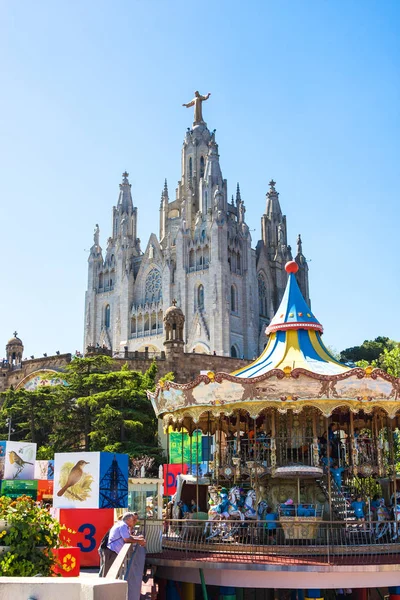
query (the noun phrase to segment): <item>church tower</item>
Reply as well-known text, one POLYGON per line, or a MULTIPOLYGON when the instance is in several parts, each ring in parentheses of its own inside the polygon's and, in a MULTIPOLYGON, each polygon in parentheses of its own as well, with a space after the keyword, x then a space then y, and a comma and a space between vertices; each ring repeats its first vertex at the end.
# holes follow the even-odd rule
MULTIPOLYGON (((279 194, 275 188, 276 182, 272 179, 269 183, 269 189, 266 195, 266 209, 261 218, 261 239, 257 245, 257 272, 259 303, 259 350, 262 350, 267 340, 265 329, 276 312, 280 303, 286 287, 287 275, 284 264, 292 260, 291 246, 287 242, 287 225, 286 216, 282 214, 279 198, 279 194)), ((298 248, 300 247, 300 254, 295 258, 299 265, 299 270, 297 277, 300 289, 309 304, 308 283, 308 267, 301 248, 301 239, 299 234, 298 248)))
MULTIPOLYGON (((210 131, 203 117, 202 105, 211 95, 202 96, 196 91, 194 99, 183 106, 195 108, 192 126, 185 133, 181 155, 181 175, 174 195, 170 194, 166 179, 161 192, 158 238, 153 232, 143 252, 137 234, 137 210, 133 205, 128 172, 123 173, 117 205, 112 210, 112 230, 104 256, 99 241, 99 229, 97 225, 88 263, 88 284, 85 313, 85 346, 106 346, 114 353, 152 351, 159 353, 164 347, 165 314, 174 300, 185 318, 179 341, 183 351, 237 357, 254 358, 265 343, 265 328, 279 305, 286 283, 285 263, 292 258, 288 244, 286 218, 282 213, 274 180, 270 182, 265 212, 261 219, 261 240, 254 251, 251 246, 251 236, 246 220, 246 209, 239 183, 229 201, 227 180, 223 178, 215 129, 210 131)), ((298 277, 304 295, 308 300, 308 270, 301 248, 295 258, 300 267, 298 277)))

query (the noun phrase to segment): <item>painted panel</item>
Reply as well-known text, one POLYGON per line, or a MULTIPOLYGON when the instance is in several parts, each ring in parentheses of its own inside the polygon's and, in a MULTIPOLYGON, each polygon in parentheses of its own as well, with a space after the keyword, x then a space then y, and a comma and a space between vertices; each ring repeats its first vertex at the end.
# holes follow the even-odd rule
POLYGON ((22 479, 26 480, 30 479, 34 479, 34 475, 36 452, 37 445, 33 443, 6 441, 6 454, 4 472, 4 479, 22 479))
POLYGON ((99 504, 100 462, 100 452, 75 452, 73 453, 56 453, 54 467, 54 499, 53 506, 56 508, 98 508, 99 504))

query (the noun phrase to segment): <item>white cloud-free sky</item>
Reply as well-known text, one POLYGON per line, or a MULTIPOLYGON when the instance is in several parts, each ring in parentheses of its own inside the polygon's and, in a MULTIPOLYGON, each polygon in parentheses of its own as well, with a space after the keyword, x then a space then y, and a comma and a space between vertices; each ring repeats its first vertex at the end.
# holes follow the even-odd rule
POLYGON ((289 242, 294 249, 298 232, 302 232, 304 253, 310 261, 310 288, 313 310, 325 327, 324 342, 339 350, 382 334, 400 340, 399 295, 399 166, 400 46, 398 34, 400 6, 397 0, 344 2, 251 0, 245 3, 232 0, 193 2, 178 0, 70 0, 66 2, 7 0, 0 7, 0 56, 2 91, 0 98, 0 238, 2 262, 0 348, 16 328, 25 345, 25 355, 82 350, 84 303, 87 275, 87 260, 95 223, 100 224, 102 248, 111 232, 111 209, 117 200, 122 171, 128 170, 139 217, 139 232, 143 248, 151 231, 158 234, 159 199, 165 176, 172 196, 180 173, 180 152, 185 129, 192 124, 192 111, 181 107, 196 91, 213 93, 203 109, 210 130, 216 128, 223 174, 232 194, 239 180, 254 244, 260 236, 260 216, 264 211, 269 179, 275 178, 283 211, 288 217, 289 242))

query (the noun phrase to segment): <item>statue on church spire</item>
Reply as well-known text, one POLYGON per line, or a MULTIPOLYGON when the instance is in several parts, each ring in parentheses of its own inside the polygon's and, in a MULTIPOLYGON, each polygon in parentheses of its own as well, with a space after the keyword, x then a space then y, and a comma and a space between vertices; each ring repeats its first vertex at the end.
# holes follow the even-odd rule
POLYGON ((204 124, 202 113, 202 105, 203 101, 205 101, 209 98, 211 94, 209 93, 205 96, 200 95, 199 91, 195 91, 195 97, 188 103, 181 105, 188 108, 194 106, 194 120, 193 125, 197 125, 204 124))
POLYGON ((297 241, 297 251, 298 255, 302 255, 302 243, 301 234, 298 234, 297 241))
POLYGON ((93 237, 95 246, 99 246, 99 232, 100 234, 99 226, 100 225, 96 224, 93 237))

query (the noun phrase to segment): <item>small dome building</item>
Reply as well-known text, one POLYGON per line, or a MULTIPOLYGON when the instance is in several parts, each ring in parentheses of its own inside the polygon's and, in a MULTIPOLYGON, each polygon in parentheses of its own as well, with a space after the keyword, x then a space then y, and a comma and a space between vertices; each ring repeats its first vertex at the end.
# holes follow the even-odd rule
POLYGON ((15 331, 12 338, 7 342, 6 347, 6 356, 7 360, 10 365, 14 365, 21 364, 24 348, 22 340, 18 336, 17 332, 15 331))

